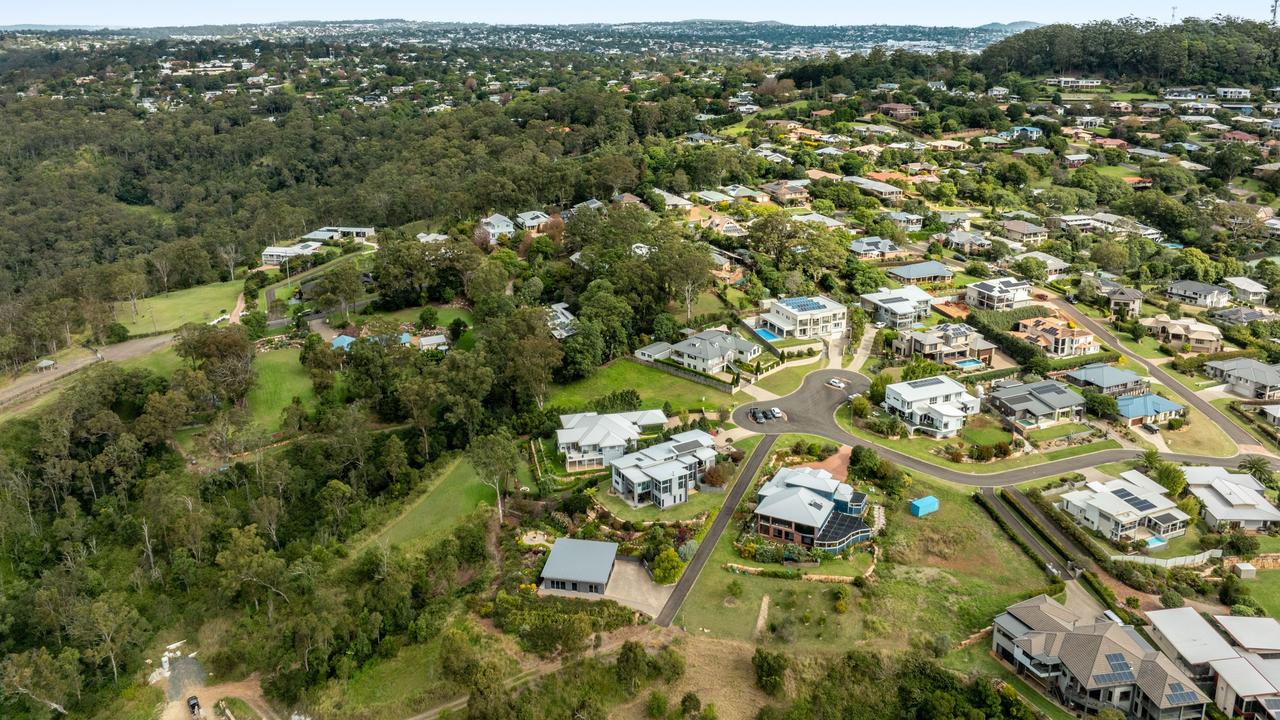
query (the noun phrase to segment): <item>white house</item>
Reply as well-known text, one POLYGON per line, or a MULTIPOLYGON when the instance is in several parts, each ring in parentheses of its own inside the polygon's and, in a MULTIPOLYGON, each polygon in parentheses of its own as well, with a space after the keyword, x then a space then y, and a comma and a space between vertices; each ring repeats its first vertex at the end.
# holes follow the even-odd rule
POLYGON ((1023 307, 1031 303, 1031 286, 1026 280, 1009 277, 978 281, 966 287, 966 302, 972 308, 990 310, 1005 310, 1023 307))
POLYGON ((1253 305, 1265 304, 1269 291, 1266 286, 1248 277, 1223 277, 1222 282, 1230 288, 1238 301, 1253 305))
POLYGON ((891 413, 903 419, 912 432, 920 431, 938 438, 954 437, 963 427, 967 417, 978 413, 980 406, 979 400, 968 393, 964 386, 946 375, 930 377, 887 385, 883 406, 891 413))
POLYGON ((480 220, 480 227, 485 234, 490 244, 496 244, 502 237, 509 237, 515 233, 515 225, 511 219, 503 215, 496 213, 480 220))
POLYGON ((519 227, 532 230, 540 228, 552 219, 544 212, 535 210, 523 212, 518 214, 515 221, 519 227))
POLYGON ((611 482, 613 491, 630 504, 637 506, 651 504, 664 508, 687 501, 689 492, 717 462, 713 438, 702 430, 693 430, 674 435, 667 441, 618 458, 611 462, 612 473, 611 482))
POLYGON ((1213 527, 1223 526, 1234 529, 1265 531, 1274 523, 1280 522, 1280 512, 1263 495, 1264 487, 1249 474, 1234 472, 1226 468, 1213 466, 1184 466, 1184 471, 1189 489, 1202 503, 1202 517, 1213 527))
POLYGON ((696 333, 692 332, 684 339, 674 344, 656 342, 637 350, 635 354, 641 359, 650 361, 669 360, 696 371, 711 374, 729 371, 734 362, 750 362, 760 355, 762 348, 759 344, 720 329, 712 329, 696 333))
POLYGON ((882 288, 878 291, 861 295, 861 303, 864 309, 868 311, 874 322, 883 322, 886 326, 898 329, 908 328, 928 317, 934 296, 914 285, 906 285, 897 289, 882 288))
POLYGON ((321 242, 315 241, 307 241, 291 246, 268 246, 261 252, 261 264, 266 265, 279 265, 293 258, 314 254, 320 251, 323 246, 321 242))
POLYGON ((574 322, 577 318, 569 311, 567 303, 562 302, 551 305, 548 309, 548 325, 555 340, 562 340, 577 333, 577 328, 574 322))
POLYGON ((1227 289, 1214 285, 1192 280, 1178 280, 1169 284, 1166 289, 1166 295, 1172 299, 1176 299, 1183 303, 1208 308, 1218 308, 1227 306, 1230 302, 1231 294, 1227 289))
POLYGON ((566 465, 571 471, 593 467, 603 467, 609 462, 621 457, 632 449, 643 433, 660 430, 667 420, 662 410, 642 410, 637 411, 600 415, 594 412, 560 415, 561 428, 557 430, 557 450, 566 456, 566 465))
POLYGON ((1094 530, 1113 540, 1144 540, 1153 536, 1169 539, 1183 534, 1190 519, 1166 494, 1165 488, 1138 471, 1131 470, 1121 474, 1121 478, 1104 483, 1096 481, 1088 482, 1084 488, 1062 494, 1059 507, 1087 528, 1094 530))
POLYGON ((1016 255, 1011 259, 1015 262, 1030 258, 1038 260, 1044 263, 1046 267, 1048 280, 1056 280, 1065 278, 1070 267, 1070 263, 1042 251, 1031 251, 1016 255))
POLYGON ((760 328, 781 338, 815 338, 842 335, 847 328, 847 308, 842 304, 825 296, 773 298, 769 302, 765 313, 759 316, 760 328))

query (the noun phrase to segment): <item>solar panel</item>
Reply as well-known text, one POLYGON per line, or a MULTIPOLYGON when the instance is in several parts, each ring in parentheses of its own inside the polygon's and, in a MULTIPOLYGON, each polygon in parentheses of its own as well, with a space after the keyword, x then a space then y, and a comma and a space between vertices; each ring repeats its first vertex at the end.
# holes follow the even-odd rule
POLYGON ((931 377, 929 378, 925 378, 908 382, 909 387, 916 388, 922 388, 941 384, 945 381, 938 377, 931 377))
POLYGON ((1093 679, 1096 684, 1110 684, 1122 682, 1133 682, 1135 679, 1134 673, 1128 670, 1114 672, 1094 675, 1093 679))
POLYGON ((1175 705, 1183 705, 1198 702, 1198 697, 1196 693, 1192 692, 1180 692, 1166 695, 1166 698, 1169 703, 1175 705))
POLYGON ((1171 693, 1176 693, 1185 692, 1186 688, 1179 682, 1173 682, 1169 684, 1169 689, 1171 693))
POLYGON ((1112 491, 1113 494, 1122 499, 1128 499, 1134 497, 1127 489, 1119 488, 1112 491))

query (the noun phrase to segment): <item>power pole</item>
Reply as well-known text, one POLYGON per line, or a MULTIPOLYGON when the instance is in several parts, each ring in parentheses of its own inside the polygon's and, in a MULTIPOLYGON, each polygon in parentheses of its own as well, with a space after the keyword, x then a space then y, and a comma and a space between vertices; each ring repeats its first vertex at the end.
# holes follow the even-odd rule
POLYGON ((1272 0, 1271 7, 1271 22, 1274 26, 1277 22, 1277 10, 1280 9, 1280 0, 1272 0))

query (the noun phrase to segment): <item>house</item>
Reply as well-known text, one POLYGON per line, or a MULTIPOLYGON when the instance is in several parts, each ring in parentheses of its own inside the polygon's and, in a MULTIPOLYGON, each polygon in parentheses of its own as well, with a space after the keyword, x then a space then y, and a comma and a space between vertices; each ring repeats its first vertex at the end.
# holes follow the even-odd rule
POLYGON ((989 250, 992 246, 991 241, 980 233, 960 230, 952 230, 943 236, 943 244, 947 247, 968 255, 989 250))
POLYGON ((924 217, 911 213, 899 211, 891 211, 881 215, 891 221, 905 232, 917 232, 922 229, 924 217))
POLYGON ((687 501, 690 490, 703 478, 707 470, 715 466, 716 458, 713 438, 702 430, 691 430, 671 436, 668 441, 639 450, 611 461, 611 486, 614 493, 633 506, 652 504, 661 509, 687 501))
POLYGON ((720 187, 722 192, 735 200, 746 200, 752 202, 763 204, 769 202, 769 195, 765 193, 746 186, 736 184, 720 187))
POLYGON ((963 385, 944 374, 920 379, 890 384, 886 388, 883 406, 892 414, 901 418, 908 427, 909 432, 922 432, 937 438, 953 437, 962 429, 967 418, 979 412, 979 400, 967 392, 963 385))
POLYGON ((511 219, 503 215, 496 213, 480 220, 480 230, 490 244, 496 244, 502 237, 509 237, 513 235, 515 231, 515 225, 511 219))
POLYGON ((1047 273, 1047 280, 1057 280, 1065 277, 1071 264, 1059 258, 1040 251, 1031 251, 1019 254, 1012 257, 1012 262, 1016 262, 1024 259, 1031 258, 1039 260, 1045 264, 1047 273))
POLYGON ((1048 148, 1037 146, 1029 146, 1014 150, 1012 154, 1019 157, 1036 156, 1051 156, 1055 153, 1048 148))
POLYGON ((828 229, 840 229, 846 226, 840 221, 822 214, 813 212, 799 214, 793 215, 791 219, 794 221, 820 225, 828 229))
POLYGON ((577 333, 576 318, 569 310, 567 303, 562 302, 553 304, 548 309, 548 324, 554 339, 563 340, 577 333))
POLYGON ((749 363, 760 355, 762 348, 759 344, 720 329, 712 329, 699 332, 687 331, 690 335, 674 344, 659 342, 648 345, 636 351, 636 356, 642 359, 653 361, 668 360, 690 369, 707 374, 732 372, 733 363, 749 363))
POLYGON ((884 103, 877 106, 877 112, 894 120, 905 121, 916 118, 919 114, 916 108, 911 105, 902 103, 884 103))
POLYGON ((950 282, 954 276, 954 272, 941 262, 933 260, 888 268, 886 271, 889 276, 904 283, 910 284, 917 283, 933 283, 950 282))
POLYGON ((417 234, 415 238, 418 242, 426 244, 432 244, 445 242, 449 240, 449 236, 447 234, 422 232, 417 234))
POLYGON ((897 356, 907 358, 919 356, 937 363, 953 365, 965 360, 976 360, 990 366, 996 347, 969 325, 961 323, 942 323, 930 328, 902 331, 893 343, 892 348, 897 356))
POLYGON ((594 412, 560 415, 561 428, 556 431, 557 451, 565 456, 566 467, 571 471, 597 467, 604 467, 611 461, 621 457, 633 448, 643 434, 660 430, 666 422, 666 417, 661 410, 642 410, 601 415, 594 412))
POLYGON ((1268 287, 1248 277, 1223 277, 1222 282, 1230 288, 1238 301, 1252 305, 1260 305, 1265 303, 1269 294, 1268 287))
POLYGON ((977 281, 967 286, 965 296, 967 304, 972 308, 988 310, 1005 310, 1023 307, 1031 303, 1031 285, 1024 280, 1008 277, 977 281))
POLYGON ((1180 302, 1206 308, 1217 308, 1227 306, 1230 302, 1230 292, 1221 287, 1193 280, 1179 280, 1171 283, 1167 286, 1165 293, 1169 298, 1179 300, 1180 302))
POLYGON ((1164 487, 1138 471, 1131 470, 1123 473, 1120 478, 1106 482, 1090 481, 1084 487, 1063 494, 1057 506, 1086 528, 1096 531, 1113 541, 1130 541, 1145 540, 1153 536, 1168 539, 1183 535, 1190 519, 1167 495, 1164 487))
POLYGON ((1240 306, 1235 306, 1227 308, 1222 308, 1208 312, 1208 317, 1215 322, 1227 326, 1247 325, 1252 322, 1275 319, 1275 315, 1269 311, 1240 306))
POLYGON ((301 238, 303 240, 323 242, 340 240, 346 238, 356 238, 361 239, 376 236, 375 228, 371 227, 327 226, 308 233, 301 238))
POLYGON ((610 579, 617 552, 617 543, 569 538, 557 538, 551 549, 542 571, 541 589, 585 593, 603 596, 610 579))
POLYGON ((973 211, 965 210, 951 211, 945 210, 937 211, 939 222, 949 230, 954 230, 969 231, 971 228, 971 221, 975 216, 980 217, 980 214, 973 211))
POLYGON ((872 530, 862 519, 866 509, 867 497, 847 484, 834 479, 828 471, 815 468, 782 468, 759 489, 757 506, 754 512, 757 534, 780 543, 791 544, 836 552, 850 545, 872 539, 872 530))
POLYGON ((1280 659, 1280 622, 1271 617, 1253 617, 1222 615, 1216 615, 1213 619, 1225 633, 1228 639, 1241 651, 1256 654, 1268 660, 1280 659))
POLYGON ((1212 378, 1220 380, 1227 384, 1231 392, 1246 398, 1261 400, 1269 400, 1280 399, 1280 364, 1268 365, 1250 357, 1239 357, 1224 360, 1208 361, 1203 368, 1204 373, 1212 378))
POLYGON ((1043 132, 1040 128, 1032 126, 1016 126, 999 133, 999 137, 1009 140, 1022 140, 1030 142, 1034 142, 1038 140, 1043 136, 1043 132))
POLYGON ((547 213, 540 211, 527 211, 518 214, 514 222, 521 228, 531 230, 539 229, 551 219, 547 213))
POLYGON ((1280 512, 1264 496, 1265 488, 1249 474, 1234 472, 1226 468, 1211 466, 1184 466, 1188 490, 1202 502, 1201 516, 1211 527, 1238 530, 1265 531, 1276 523, 1280 523, 1280 512))
POLYGON ((1155 425, 1177 417, 1185 417, 1186 410, 1183 406, 1153 393, 1148 392, 1143 394, 1126 396, 1117 399, 1118 413, 1124 423, 1131 427, 1147 424, 1155 425))
POLYGON ((1219 87, 1215 89, 1217 97, 1224 100, 1247 100, 1251 98, 1251 93, 1250 89, 1231 87, 1219 87))
POLYGON ((1158 646, 1176 662, 1181 670, 1198 683, 1212 681, 1215 674, 1211 662, 1239 658, 1238 653, 1196 609, 1191 607, 1174 608, 1148 611, 1149 634, 1158 646))
POLYGON ((1093 333, 1085 329, 1073 327, 1070 321, 1056 317, 1037 317, 1020 320, 1011 334, 1043 349, 1048 356, 1057 358, 1074 357, 1096 353, 1099 349, 1097 340, 1093 333))
POLYGON ((1141 395, 1148 392, 1149 379, 1129 370, 1101 363, 1092 363, 1067 372, 1064 377, 1071 384, 1082 389, 1117 398, 1121 397, 1141 395))
POLYGON ((781 205, 803 204, 809 202, 809 194, 806 188, 802 185, 795 184, 791 181, 780 180, 761 185, 761 189, 775 201, 781 205))
POLYGON ((685 196, 692 201, 697 201, 707 205, 716 205, 722 203, 732 203, 734 199, 730 196, 715 190, 702 190, 685 196))
POLYGON ((1005 236, 1011 240, 1026 243, 1037 243, 1048 239, 1049 229, 1023 220, 1006 220, 997 222, 996 225, 1003 229, 1005 236))
POLYGON ((780 338, 813 338, 842 335, 847 328, 847 309, 843 304, 824 296, 803 297, 797 296, 770 300, 764 313, 759 316, 760 327, 780 338))
POLYGON ((904 193, 902 188, 886 183, 859 176, 844 176, 841 181, 852 184, 860 190, 883 201, 890 202, 897 202, 902 200, 904 193))
POLYGON ((1114 315, 1122 317, 1137 317, 1141 312, 1142 303, 1145 296, 1141 291, 1134 288, 1122 287, 1115 287, 1104 293, 1108 300, 1109 311, 1114 315))
POLYGON ((695 205, 691 201, 674 194, 661 189, 655 189, 652 191, 661 198, 665 209, 669 210, 688 211, 692 209, 695 205))
POLYGON ((323 243, 316 241, 305 241, 292 246, 268 246, 261 252, 261 264, 275 266, 283 264, 294 258, 316 254, 323 248, 323 243))
POLYGON ((1209 700, 1169 657, 1151 647, 1136 631, 1107 617, 1084 618, 1043 594, 1010 606, 993 621, 992 648, 997 656, 1013 665, 1018 675, 1047 694, 1059 699, 1069 710, 1095 714, 1103 708, 1113 708, 1130 718, 1202 719, 1209 700))
POLYGON ((1002 98, 1007 97, 1010 91, 1007 87, 999 86, 993 86, 987 90, 986 94, 990 97, 997 98, 1002 98))
POLYGON ((891 260, 910 254, 898 246, 891 240, 877 236, 870 236, 849 241, 849 251, 859 259, 870 260, 891 260))
POLYGON ((1186 318, 1174 320, 1166 314, 1159 314, 1151 318, 1140 318, 1139 323, 1147 327, 1160 342, 1173 344, 1178 347, 1187 346, 1192 353, 1218 353, 1222 348, 1223 339, 1222 332, 1217 326, 1186 318))
MULTIPOLYGON (((1252 717, 1260 720, 1274 718, 1280 705, 1280 660, 1239 648, 1237 657, 1210 662, 1213 672, 1215 703, 1222 712, 1231 717, 1252 717)), ((1275 621, 1271 618, 1250 618, 1226 616, 1215 616, 1215 621, 1268 620, 1275 621)), ((1250 627, 1249 631, 1259 632, 1258 628, 1250 627)), ((1275 636, 1272 630, 1265 635, 1275 636)))
POLYGON ((862 294, 861 304, 873 321, 895 329, 907 328, 924 320, 929 315, 934 296, 914 285, 906 285, 901 288, 895 289, 882 288, 877 292, 862 294))
POLYGON ((1085 408, 1084 397, 1059 381, 1051 380, 1042 380, 1034 383, 1008 382, 998 382, 987 397, 988 404, 1003 416, 1008 423, 1020 432, 1049 426, 1062 421, 1078 421, 1083 419, 1085 408))

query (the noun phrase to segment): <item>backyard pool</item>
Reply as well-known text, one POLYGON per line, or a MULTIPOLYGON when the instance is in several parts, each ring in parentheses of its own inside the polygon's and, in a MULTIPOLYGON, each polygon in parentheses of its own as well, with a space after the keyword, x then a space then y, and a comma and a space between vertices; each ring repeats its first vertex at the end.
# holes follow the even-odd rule
POLYGON ((984 366, 984 363, 980 360, 969 358, 961 360, 952 363, 958 368, 965 370, 970 370, 979 368, 984 366))
POLYGON ((781 339, 780 337, 768 330, 763 328, 756 328, 755 331, 758 336, 763 339, 772 342, 781 339))
POLYGON ((1160 536, 1153 536, 1146 539, 1146 546, 1148 550, 1156 550, 1168 544, 1168 541, 1164 538, 1160 536))

